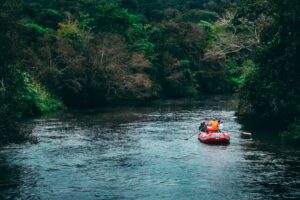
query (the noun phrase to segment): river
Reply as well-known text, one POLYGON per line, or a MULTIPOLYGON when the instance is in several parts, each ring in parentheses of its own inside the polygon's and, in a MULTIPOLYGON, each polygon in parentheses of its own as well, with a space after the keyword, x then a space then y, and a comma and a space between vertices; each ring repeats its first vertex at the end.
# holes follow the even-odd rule
POLYGON ((33 127, 33 135, 37 136, 39 142, 35 144, 26 143, 8 145, 0 149, 0 199, 40 199, 44 200, 61 199, 67 200, 82 199, 185 199, 189 200, 198 199, 212 200, 217 199, 300 199, 300 148, 289 147, 280 143, 277 138, 272 138, 270 134, 263 134, 252 129, 253 138, 249 139, 242 138, 238 132, 244 128, 238 123, 235 116, 236 100, 230 97, 211 96, 196 100, 188 100, 156 101, 134 106, 109 106, 95 109, 73 110, 47 115, 25 122, 33 127), (212 117, 220 117, 224 122, 224 130, 235 130, 231 134, 231 144, 224 146, 208 145, 200 143, 195 136, 188 140, 183 140, 196 132, 200 121, 207 120, 212 117))

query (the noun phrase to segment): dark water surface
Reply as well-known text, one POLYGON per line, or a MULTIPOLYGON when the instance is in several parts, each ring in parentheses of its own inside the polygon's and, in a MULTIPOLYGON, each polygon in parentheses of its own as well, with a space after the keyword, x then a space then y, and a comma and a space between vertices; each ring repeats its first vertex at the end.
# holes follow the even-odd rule
POLYGON ((236 103, 234 99, 226 97, 213 97, 197 101, 163 101, 141 106, 122 106, 108 107, 94 110, 72 111, 45 116, 28 122, 34 126, 33 133, 39 140, 39 144, 30 144, 10 145, 0 149, 0 199, 62 199, 66 200, 83 199, 221 199, 300 199, 300 150, 296 148, 287 148, 269 136, 261 137, 254 131, 254 139, 242 139, 239 133, 231 132, 231 144, 227 146, 211 146, 199 143, 196 136, 187 141, 183 139, 197 131, 199 121, 214 116, 219 116, 225 121, 224 130, 241 130, 242 126, 236 121, 235 113, 236 103))

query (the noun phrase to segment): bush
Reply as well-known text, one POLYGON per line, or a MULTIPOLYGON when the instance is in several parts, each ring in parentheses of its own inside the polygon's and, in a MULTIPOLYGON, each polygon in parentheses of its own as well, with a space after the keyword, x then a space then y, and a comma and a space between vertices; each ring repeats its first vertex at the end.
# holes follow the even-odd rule
POLYGON ((135 51, 145 53, 145 55, 146 55, 151 59, 153 59, 155 56, 155 45, 147 40, 145 39, 141 40, 140 40, 135 43, 135 44, 131 46, 132 50, 135 51))
POLYGON ((288 131, 285 131, 280 134, 281 137, 284 141, 294 143, 298 143, 299 145, 300 141, 300 119, 298 119, 288 127, 288 131))
POLYGON ((198 23, 198 26, 205 30, 207 34, 207 39, 206 43, 209 44, 210 44, 214 41, 216 40, 216 31, 214 26, 209 22, 202 20, 198 23))
POLYGON ((59 11, 52 9, 45 9, 41 11, 37 17, 37 22, 42 25, 46 27, 47 27, 51 28, 56 29, 58 24, 61 19, 62 21, 63 16, 59 13, 59 11))
POLYGON ((29 74, 25 73, 21 73, 19 77, 19 83, 21 87, 17 90, 15 95, 13 98, 13 104, 15 105, 15 109, 16 115, 20 118, 26 116, 31 116, 37 114, 41 114, 49 112, 58 110, 63 108, 63 103, 55 97, 54 97, 47 92, 45 88, 44 88, 30 77, 29 74))
POLYGON ((225 73, 228 78, 226 79, 228 80, 230 84, 232 84, 234 88, 237 88, 243 84, 245 80, 246 76, 248 76, 250 75, 250 71, 254 69, 254 64, 252 60, 246 60, 242 63, 239 65, 236 61, 232 59, 228 59, 226 63, 226 66, 225 73))
POLYGON ((48 29, 41 26, 37 24, 33 23, 29 23, 24 26, 26 27, 31 31, 36 34, 41 35, 46 35, 48 33, 48 29))
POLYGON ((80 34, 80 31, 78 22, 74 22, 70 23, 59 23, 59 27, 58 34, 62 37, 74 39, 78 38, 80 34))
POLYGON ((92 28, 93 31, 104 31, 122 33, 128 29, 130 27, 136 27, 138 23, 139 25, 139 20, 137 16, 129 13, 126 9, 120 7, 116 4, 112 3, 100 3, 96 5, 90 5, 86 11, 86 12, 83 16, 82 14, 81 24, 83 27, 87 27, 92 28))

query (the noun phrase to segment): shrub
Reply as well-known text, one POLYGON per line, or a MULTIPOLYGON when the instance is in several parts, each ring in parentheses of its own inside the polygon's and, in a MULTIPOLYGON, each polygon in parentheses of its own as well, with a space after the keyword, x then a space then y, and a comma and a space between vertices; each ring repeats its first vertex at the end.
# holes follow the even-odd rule
POLYGON ((133 51, 135 51, 144 53, 150 58, 154 58, 155 56, 155 45, 147 40, 145 39, 143 39, 138 41, 133 45, 131 47, 133 51))
POLYGON ((85 14, 82 14, 81 25, 85 27, 90 27, 94 31, 108 31, 122 33, 127 29, 130 27, 137 27, 137 24, 139 24, 139 20, 137 16, 129 13, 126 9, 120 7, 116 4, 112 3, 100 3, 95 6, 96 5, 92 5, 87 9, 85 14))
POLYGON ((44 113, 58 110, 63 108, 63 106, 62 102, 55 97, 49 94, 41 85, 31 78, 29 74, 25 73, 20 73, 19 79, 19 83, 21 86, 16 92, 16 93, 13 99, 13 103, 15 106, 15 110, 16 114, 20 119, 20 117, 29 116, 36 114, 40 114, 44 113))
POLYGON ((39 35, 46 35, 48 33, 48 29, 41 26, 35 23, 28 23, 24 26, 26 27, 31 31, 39 35))
POLYGON ((74 21, 76 22, 66 23, 59 23, 59 28, 58 33, 61 37, 70 38, 76 39, 80 35, 80 31, 78 22, 74 21))
POLYGON ((287 131, 282 132, 280 135, 283 140, 287 142, 298 143, 300 143, 300 119, 297 119, 296 121, 289 126, 287 131))
POLYGON ((46 27, 47 27, 51 28, 56 29, 58 24, 61 19, 62 21, 63 16, 59 13, 59 11, 52 9, 45 9, 41 11, 37 17, 37 22, 42 25, 46 27))
POLYGON ((225 73, 228 78, 229 83, 232 84, 236 88, 240 86, 244 83, 246 76, 248 76, 250 75, 250 71, 254 69, 254 64, 252 60, 245 60, 243 63, 239 64, 234 60, 232 59, 228 59, 226 63, 226 66, 225 73))

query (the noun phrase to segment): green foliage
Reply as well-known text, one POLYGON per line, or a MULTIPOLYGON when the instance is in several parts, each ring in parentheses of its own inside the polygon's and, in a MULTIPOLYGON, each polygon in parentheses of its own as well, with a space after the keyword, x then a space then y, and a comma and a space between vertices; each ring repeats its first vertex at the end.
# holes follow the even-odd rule
POLYGON ((206 31, 207 35, 207 39, 208 38, 206 42, 207 44, 211 44, 212 42, 216 40, 216 31, 214 26, 210 23, 206 21, 202 20, 198 23, 198 26, 202 28, 206 31))
POLYGON ((189 68, 191 63, 190 62, 188 59, 184 59, 182 62, 183 67, 188 68, 189 68))
POLYGON ((15 110, 16 114, 18 117, 22 117, 37 114, 42 114, 48 112, 55 111, 63 108, 63 105, 61 101, 49 94, 46 90, 30 77, 27 73, 23 73, 19 74, 19 72, 18 72, 14 75, 19 76, 19 81, 20 87, 16 92, 15 96, 13 98, 13 103, 15 106, 15 110))
POLYGON ((209 22, 203 20, 199 20, 201 21, 197 24, 208 32, 212 32, 214 28, 212 24, 209 22))
POLYGON ((58 100, 49 95, 42 87, 31 79, 27 73, 21 73, 19 69, 21 67, 14 65, 6 65, 1 69, 5 68, 6 72, 6 77, 2 79, 2 83, 0 91, 0 133, 0 144, 4 143, 13 142, 23 141, 25 139, 30 139, 30 129, 25 128, 20 126, 18 122, 22 116, 23 117, 35 114, 40 114, 52 111, 63 108, 63 104, 58 100))
POLYGON ((229 83, 234 85, 234 87, 238 87, 242 85, 244 83, 245 79, 247 76, 251 76, 251 72, 249 72, 255 68, 254 62, 251 60, 246 60, 242 63, 239 65, 235 60, 229 59, 228 59, 226 63, 225 75, 226 74, 228 78, 229 83))
POLYGON ((48 34, 48 30, 47 28, 43 28, 43 27, 37 24, 33 23, 28 23, 24 26, 26 27, 31 31, 40 35, 44 35, 48 34))
POLYGON ((132 46, 132 50, 135 51, 142 52, 146 54, 150 59, 154 59, 155 57, 155 45, 147 40, 145 38, 144 40, 140 40, 136 42, 132 46))

